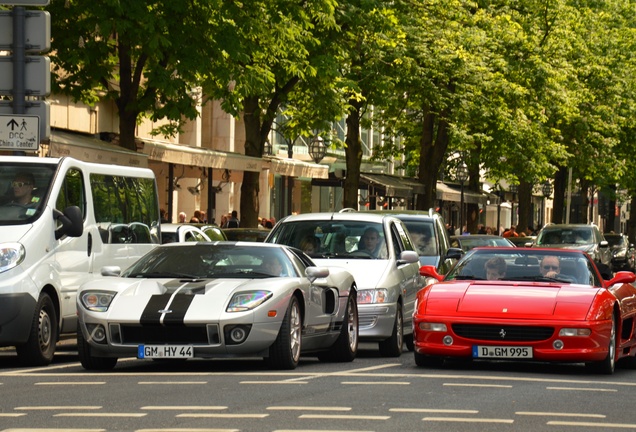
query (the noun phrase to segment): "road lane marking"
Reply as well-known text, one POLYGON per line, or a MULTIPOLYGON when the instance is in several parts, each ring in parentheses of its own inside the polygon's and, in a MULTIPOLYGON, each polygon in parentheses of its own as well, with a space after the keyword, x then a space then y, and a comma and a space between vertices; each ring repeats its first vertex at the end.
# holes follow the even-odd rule
POLYGON ((636 424, 605 423, 581 422, 576 422, 554 421, 549 421, 546 425, 563 426, 571 426, 578 427, 585 426, 589 427, 608 428, 615 428, 632 429, 632 430, 636 429, 636 424))
POLYGON ((510 385, 506 385, 488 384, 479 384, 459 383, 443 383, 443 386, 449 386, 470 387, 479 387, 500 388, 511 388, 514 386, 510 385))
POLYGON ((546 389, 550 390, 571 391, 586 391, 605 392, 615 392, 619 391, 615 389, 591 388, 569 387, 568 387, 546 387, 546 389))
POLYGON ((384 382, 369 382, 349 381, 345 381, 341 382, 341 384, 346 385, 409 385, 412 383, 408 382, 392 382, 388 381, 384 382))
POLYGON ((327 419, 350 420, 389 420, 392 416, 376 416, 354 415, 337 415, 315 414, 304 414, 297 417, 300 419, 327 419))
POLYGON ((402 366, 398 363, 394 363, 392 364, 388 364, 378 365, 362 368, 352 369, 344 371, 331 372, 319 373, 314 373, 293 378, 290 378, 284 381, 287 382, 295 382, 301 380, 310 380, 334 376, 348 376, 350 375, 355 376, 361 372, 366 372, 395 367, 402 366))
POLYGON ((264 418, 269 416, 269 414, 229 414, 231 413, 224 414, 218 413, 220 414, 212 413, 188 413, 184 414, 179 414, 174 417, 181 418, 229 418, 233 419, 256 418, 264 418))
POLYGON ((0 413, 0 418, 3 417, 19 417, 26 416, 26 414, 22 413, 0 413))
POLYGON ((0 431, 5 432, 106 432, 108 429, 92 429, 70 428, 57 429, 55 428, 13 428, 9 429, 4 429, 0 431))
POLYGON ((208 383, 207 381, 140 381, 136 384, 141 385, 204 385, 208 383))
POLYGON ((238 383, 243 384, 308 384, 308 382, 304 381, 294 381, 287 380, 283 381, 241 381, 238 383))
POLYGON ((583 417, 602 418, 606 418, 606 415, 600 414, 573 413, 553 412, 527 412, 524 411, 520 412, 515 412, 516 415, 540 416, 549 416, 572 417, 583 417))
POLYGON ((54 414, 53 417, 142 417, 147 416, 147 413, 61 413, 57 414, 54 414))
POLYGON ((58 385, 72 385, 70 386, 79 385, 103 385, 107 383, 105 382, 37 382, 33 384, 37 386, 39 385, 46 386, 44 385, 49 385, 53 386, 58 385))
POLYGON ((454 422, 489 423, 502 423, 511 424, 515 421, 511 419, 496 419, 468 417, 459 418, 451 417, 426 417, 421 420, 426 421, 449 422, 454 422))
POLYGON ((442 409, 437 409, 415 408, 392 408, 388 410, 391 412, 402 412, 425 413, 444 413, 467 414, 477 414, 480 412, 477 410, 464 410, 442 409))
POLYGON ((102 406, 22 406, 13 408, 16 410, 73 410, 93 410, 102 409, 102 406))
POLYGON ((350 407, 329 407, 323 406, 325 407, 317 406, 272 406, 265 409, 270 410, 292 410, 315 411, 350 411, 353 409, 350 407))
POLYGON ((144 406, 140 408, 143 410, 225 410, 229 408, 226 406, 180 406, 144 406))

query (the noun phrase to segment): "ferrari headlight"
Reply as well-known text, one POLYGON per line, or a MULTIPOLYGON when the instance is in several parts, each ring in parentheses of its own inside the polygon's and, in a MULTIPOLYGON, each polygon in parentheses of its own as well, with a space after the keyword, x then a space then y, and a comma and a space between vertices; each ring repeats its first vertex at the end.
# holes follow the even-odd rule
POLYGON ((26 253, 25 249, 23 245, 19 243, 5 243, 0 245, 0 273, 7 271, 17 266, 24 260, 26 253))
POLYGON ((591 335, 591 330, 587 328, 562 328, 559 332, 559 337, 568 336, 574 337, 579 336, 585 337, 591 335))
POLYGON ((391 301, 389 298, 389 294, 387 289, 373 289, 369 290, 359 290, 357 293, 357 303, 361 304, 386 303, 391 301))
POLYGON ((442 323, 419 322, 419 328, 424 331, 441 332, 446 332, 447 328, 446 324, 442 323))
POLYGON ((80 299, 81 303, 86 309, 97 312, 103 312, 107 311, 112 301, 116 294, 115 292, 101 291, 86 291, 81 294, 80 299))
POLYGON ((239 312, 251 310, 262 304, 274 295, 271 291, 257 290, 254 291, 244 291, 235 293, 232 297, 226 309, 226 312, 239 312))

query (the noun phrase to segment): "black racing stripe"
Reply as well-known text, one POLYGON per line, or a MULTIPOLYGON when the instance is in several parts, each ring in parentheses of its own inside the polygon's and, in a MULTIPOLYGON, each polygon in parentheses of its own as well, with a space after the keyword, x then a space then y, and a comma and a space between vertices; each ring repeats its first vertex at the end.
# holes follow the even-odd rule
POLYGON ((162 313, 158 311, 165 310, 168 303, 172 295, 169 293, 158 295, 153 295, 148 302, 140 318, 140 322, 142 325, 147 324, 159 324, 162 313))
POLYGON ((174 298, 170 306, 171 313, 166 314, 163 323, 167 326, 183 325, 185 315, 193 300, 195 296, 193 295, 187 295, 177 294, 174 298))

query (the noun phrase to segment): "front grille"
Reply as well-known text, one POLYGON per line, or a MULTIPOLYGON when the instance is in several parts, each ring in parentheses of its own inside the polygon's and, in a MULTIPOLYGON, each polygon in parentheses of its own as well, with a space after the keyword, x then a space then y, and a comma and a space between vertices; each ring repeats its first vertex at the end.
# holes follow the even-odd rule
MULTIPOLYGON (((206 325, 188 326, 179 326, 169 327, 158 325, 145 325, 141 326, 129 325, 120 325, 121 337, 122 344, 187 344, 191 343, 198 344, 210 344, 206 325)), ((218 343, 218 341, 213 341, 213 343, 218 343)))
POLYGON ((496 325, 460 324, 453 324, 452 327, 454 333, 459 336, 468 339, 482 340, 513 341, 540 341, 549 339, 554 334, 554 327, 524 326, 496 325))

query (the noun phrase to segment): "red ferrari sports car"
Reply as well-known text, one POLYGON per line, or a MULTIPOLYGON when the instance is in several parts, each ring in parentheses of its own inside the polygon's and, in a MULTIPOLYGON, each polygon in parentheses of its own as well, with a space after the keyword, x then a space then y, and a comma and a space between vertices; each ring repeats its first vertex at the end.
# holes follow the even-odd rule
POLYGON ((609 374, 613 373, 617 361, 621 359, 631 367, 636 367, 636 289, 632 284, 636 279, 633 272, 619 272, 610 280, 603 280, 597 268, 588 255, 581 251, 560 249, 520 248, 477 248, 466 254, 446 276, 439 275, 433 266, 421 266, 420 274, 440 281, 423 288, 417 295, 413 323, 414 354, 417 366, 438 366, 448 357, 461 358, 536 361, 583 362, 595 372, 609 374))

